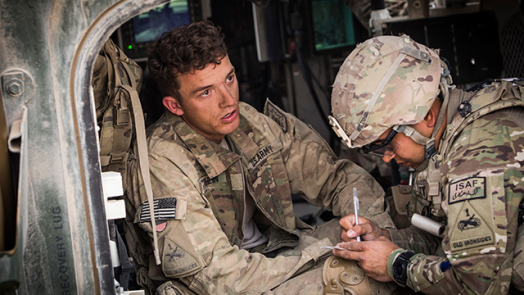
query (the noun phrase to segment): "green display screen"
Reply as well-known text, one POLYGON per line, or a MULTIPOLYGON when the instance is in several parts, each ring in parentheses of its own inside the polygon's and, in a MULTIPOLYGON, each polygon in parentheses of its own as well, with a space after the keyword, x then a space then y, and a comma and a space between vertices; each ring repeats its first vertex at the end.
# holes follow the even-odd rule
POLYGON ((345 4, 343 0, 311 0, 311 10, 313 22, 314 39, 316 51, 322 51, 340 48, 355 45, 355 37, 352 12, 345 4))

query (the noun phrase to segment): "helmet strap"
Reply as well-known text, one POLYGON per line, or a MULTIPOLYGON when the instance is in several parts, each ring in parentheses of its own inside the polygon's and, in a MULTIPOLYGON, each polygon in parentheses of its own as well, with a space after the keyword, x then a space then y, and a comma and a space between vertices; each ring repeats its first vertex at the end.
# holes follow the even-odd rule
POLYGON ((404 133, 407 137, 411 138, 414 142, 420 145, 426 146, 427 144, 431 139, 421 134, 412 127, 409 125, 398 125, 391 128, 396 131, 404 133))
POLYGON ((344 143, 350 148, 353 148, 351 140, 345 132, 341 125, 338 122, 334 117, 330 116, 328 116, 329 122, 337 136, 341 138, 344 143))
POLYGON ((443 66, 441 69, 441 76, 439 85, 440 91, 442 91, 444 95, 444 99, 440 109, 438 117, 430 139, 425 145, 425 157, 427 161, 436 153, 435 146, 435 138, 444 122, 444 119, 449 101, 449 95, 452 81, 450 71, 443 66))

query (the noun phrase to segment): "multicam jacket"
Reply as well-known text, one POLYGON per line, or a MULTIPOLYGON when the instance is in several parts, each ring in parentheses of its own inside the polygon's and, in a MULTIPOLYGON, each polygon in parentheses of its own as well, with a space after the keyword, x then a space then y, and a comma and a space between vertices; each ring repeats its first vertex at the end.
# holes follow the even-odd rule
MULTIPOLYGON (((240 102, 240 126, 226 137, 231 151, 207 140, 196 132, 181 118, 168 112, 150 128, 148 139, 151 178, 155 203, 155 213, 162 265, 154 265, 154 259, 150 257, 148 274, 139 269, 139 276, 146 276, 155 281, 166 281, 172 278, 180 280, 192 290, 200 294, 258 294, 270 290, 311 265, 315 260, 331 251, 321 250, 320 246, 332 244, 329 240, 315 240, 297 256, 278 256, 271 258, 262 254, 297 245, 299 229, 307 226, 295 218, 291 195, 299 194, 312 204, 331 210, 337 216, 343 216, 353 211, 352 194, 353 187, 357 187, 361 201, 360 208, 364 215, 375 219, 386 218, 385 226, 392 226, 391 221, 383 210, 383 191, 370 175, 361 168, 346 160, 337 160, 333 152, 320 136, 305 124, 270 103, 266 104, 266 112, 271 118, 261 114, 247 104, 240 102), (246 198, 253 198, 258 212, 253 217, 259 228, 269 239, 265 247, 255 254, 239 248, 243 239, 243 222, 246 198)), ((134 221, 152 238, 149 212, 150 206, 141 187, 140 192, 136 192, 130 201, 136 210, 134 221)), ((141 180, 134 178, 134 185, 141 180)))
MULTIPOLYGON (((467 97, 459 109, 448 108, 448 124, 440 142, 437 163, 440 167, 440 188, 442 195, 442 207, 446 229, 441 239, 413 227, 403 230, 390 230, 393 242, 403 248, 414 250, 417 254, 409 261, 407 285, 414 290, 429 294, 507 294, 511 284, 522 291, 524 287, 524 266, 522 250, 524 231, 522 226, 518 229, 519 207, 523 209, 524 174, 524 87, 507 82, 496 82, 471 94, 457 90, 452 90, 452 99, 467 97)), ((410 205, 419 213, 428 204, 426 196, 416 195, 421 190, 416 189, 410 205)), ((427 170, 418 173, 417 180, 427 177, 427 170)), ((388 265, 388 273, 392 268, 392 258, 388 265)), ((390 255, 397 255, 401 250, 396 250, 390 255)))

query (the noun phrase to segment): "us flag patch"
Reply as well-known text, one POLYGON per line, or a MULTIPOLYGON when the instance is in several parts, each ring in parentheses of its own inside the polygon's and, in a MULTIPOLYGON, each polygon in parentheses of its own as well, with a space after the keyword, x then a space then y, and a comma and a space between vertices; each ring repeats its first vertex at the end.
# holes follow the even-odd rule
MULTIPOLYGON (((176 216, 176 211, 177 199, 173 197, 174 198, 166 198, 154 200, 154 210, 155 220, 161 220, 174 219, 176 216)), ((151 221, 150 206, 149 202, 147 201, 143 203, 142 208, 140 215, 140 222, 146 222, 151 221)))

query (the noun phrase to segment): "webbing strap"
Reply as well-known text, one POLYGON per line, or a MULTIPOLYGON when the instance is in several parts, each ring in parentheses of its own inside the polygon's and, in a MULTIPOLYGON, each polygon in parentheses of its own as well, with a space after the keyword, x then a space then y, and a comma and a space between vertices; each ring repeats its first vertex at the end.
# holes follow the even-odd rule
POLYGON ((99 118, 103 118, 103 116, 105 112, 108 108, 111 102, 112 95, 112 91, 113 89, 109 87, 109 83, 110 79, 113 79, 113 69, 112 65, 108 56, 105 52, 101 52, 103 53, 102 57, 99 58, 103 59, 103 64, 107 65, 106 74, 106 79, 108 82, 106 86, 107 86, 105 94, 105 96, 97 98, 95 94, 95 103, 96 103, 98 99, 98 106, 96 109, 97 120, 99 118))
MULTIPOLYGON (((121 128, 115 126, 113 130, 113 138, 114 138, 113 142, 113 146, 112 153, 120 153, 124 151, 123 143, 124 141, 124 133, 128 128, 123 127, 125 126, 119 127, 121 128)), ((124 149, 127 150, 127 148, 124 149)))
MULTIPOLYGON (((149 204, 154 204, 149 168, 149 164, 147 147, 145 129, 145 124, 143 116, 143 113, 137 92, 129 85, 122 85, 122 87, 127 90, 130 94, 134 117, 138 151, 139 167, 146 191, 147 197, 149 204)), ((151 205, 150 211, 154 246, 154 254, 157 265, 161 264, 159 253, 158 240, 156 228, 156 222, 155 218, 154 205, 151 205)))
POLYGON ((127 74, 129 80, 133 89, 136 89, 136 83, 135 79, 132 78, 135 76, 133 76, 131 71, 125 62, 120 63, 122 64, 127 74))
POLYGON ((104 167, 109 165, 110 164, 111 156, 107 156, 101 155, 100 158, 101 166, 104 167))
POLYGON ((111 43, 113 42, 109 42, 105 44, 105 48, 104 53, 105 55, 109 60, 108 64, 107 62, 108 68, 108 89, 107 89, 109 98, 112 98, 114 94, 115 85, 114 84, 115 78, 117 75, 115 66, 116 62, 115 61, 115 56, 111 53, 113 53, 113 48, 111 48, 111 43))
POLYGON ((118 74, 118 58, 116 55, 116 47, 112 42, 109 44, 107 44, 107 46, 111 46, 113 47, 109 49, 111 50, 106 50, 106 51, 109 55, 113 69, 113 74, 115 86, 114 84, 113 88, 115 89, 119 88, 117 87, 123 84, 121 82, 121 78, 118 74), (115 78, 119 76, 119 79, 115 78))
POLYGON ((441 106, 439 114, 437 118, 436 124, 431 136, 431 139, 434 139, 439 131, 444 121, 444 117, 445 117, 448 104, 450 100, 449 98, 450 96, 450 86, 447 79, 447 76, 441 76, 441 81, 439 85, 441 91, 444 91, 444 99, 441 106))
POLYGON ((412 127, 408 125, 397 125, 393 127, 393 130, 404 133, 407 137, 409 137, 415 142, 420 145, 426 145, 426 144, 430 139, 424 136, 417 131, 412 127))

